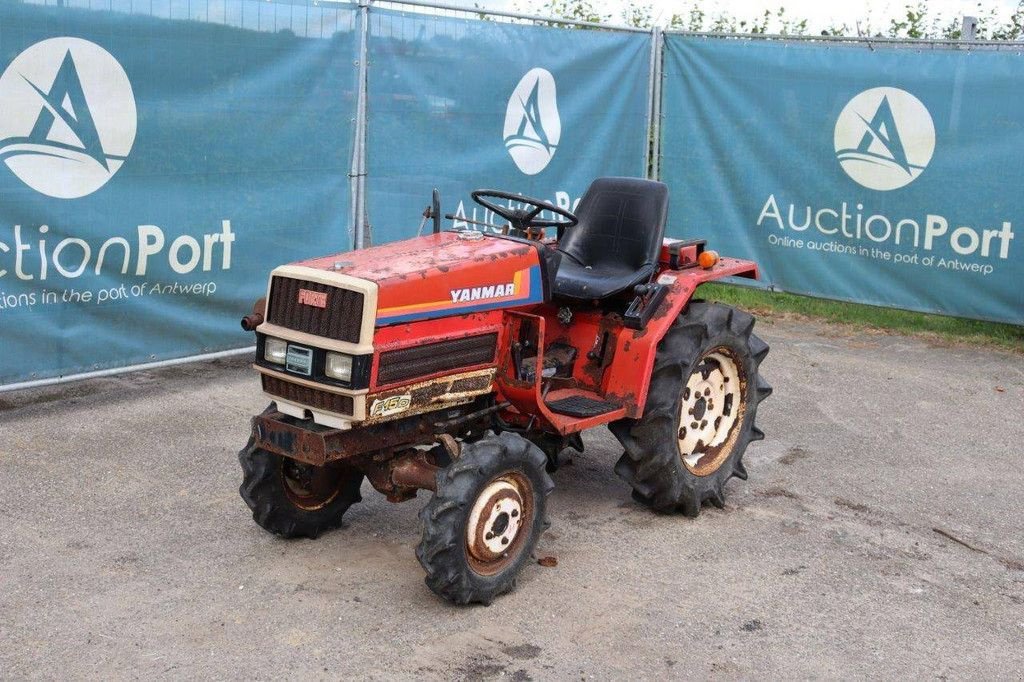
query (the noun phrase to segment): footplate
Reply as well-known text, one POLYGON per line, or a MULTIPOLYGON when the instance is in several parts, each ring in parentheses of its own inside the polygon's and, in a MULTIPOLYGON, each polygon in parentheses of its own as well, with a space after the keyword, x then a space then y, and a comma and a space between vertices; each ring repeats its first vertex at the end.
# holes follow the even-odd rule
POLYGON ((554 412, 579 418, 593 417, 611 412, 622 406, 617 404, 583 396, 575 395, 547 402, 547 407, 554 412))

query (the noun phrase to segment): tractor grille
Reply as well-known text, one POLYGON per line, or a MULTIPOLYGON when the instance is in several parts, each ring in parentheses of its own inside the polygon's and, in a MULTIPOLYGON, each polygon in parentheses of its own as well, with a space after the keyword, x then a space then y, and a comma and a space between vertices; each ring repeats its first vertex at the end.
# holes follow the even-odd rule
POLYGON ((496 351, 497 332, 448 341, 445 341, 381 353, 378 370, 377 383, 381 385, 405 381, 445 371, 453 370, 493 362, 496 351))
POLYGON ((318 283, 277 276, 273 278, 268 306, 268 322, 285 328, 351 343, 359 343, 363 312, 363 293, 318 283), (326 306, 322 308, 298 301, 300 288, 326 295, 326 306))
POLYGON ((262 378, 262 387, 265 392, 283 399, 313 408, 344 415, 353 415, 353 400, 351 396, 341 395, 297 384, 264 374, 262 378))

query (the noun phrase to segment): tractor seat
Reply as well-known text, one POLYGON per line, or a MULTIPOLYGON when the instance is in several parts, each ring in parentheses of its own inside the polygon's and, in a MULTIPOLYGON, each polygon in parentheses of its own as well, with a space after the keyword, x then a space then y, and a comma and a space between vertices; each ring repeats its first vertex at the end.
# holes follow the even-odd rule
POLYGON ((563 255, 557 271, 553 292, 556 297, 584 301, 600 300, 617 294, 649 280, 656 268, 663 240, 668 208, 668 187, 662 183, 638 178, 608 177, 595 180, 580 201, 576 213, 578 224, 566 230, 558 249, 563 255))

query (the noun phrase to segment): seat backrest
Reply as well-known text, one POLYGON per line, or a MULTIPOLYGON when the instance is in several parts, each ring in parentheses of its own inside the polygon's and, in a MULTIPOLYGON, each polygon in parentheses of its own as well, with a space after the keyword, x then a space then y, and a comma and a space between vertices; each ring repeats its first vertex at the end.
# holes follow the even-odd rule
POLYGON ((669 192, 666 185, 657 181, 625 177, 604 177, 594 181, 581 199, 576 212, 579 224, 566 230, 559 249, 584 265, 591 266, 616 264, 637 270, 657 262, 663 240, 667 217, 669 192))

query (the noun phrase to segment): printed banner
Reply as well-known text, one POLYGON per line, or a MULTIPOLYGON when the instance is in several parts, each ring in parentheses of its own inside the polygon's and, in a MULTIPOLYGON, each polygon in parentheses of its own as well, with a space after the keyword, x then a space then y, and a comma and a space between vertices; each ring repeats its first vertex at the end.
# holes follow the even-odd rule
POLYGON ((1024 174, 1021 152, 1024 147, 1024 59, 1014 52, 827 45, 771 41, 710 39, 670 35, 666 38, 662 176, 671 189, 671 231, 676 236, 703 237, 724 254, 758 260, 767 284, 796 293, 988 320, 1024 323, 1024 174))
MULTIPOLYGON (((375 243, 414 237, 434 187, 441 189, 442 212, 489 223, 495 218, 471 200, 469 193, 478 188, 499 189, 541 198, 571 210, 594 178, 612 175, 645 176, 647 168, 650 34, 550 28, 371 9, 369 44, 369 118, 368 167, 369 218, 375 243)), ((445 221, 445 226, 472 226, 465 221, 445 221)))
POLYGON ((279 263, 348 248, 350 139, 355 108, 355 12, 351 6, 311 2, 165 0, 102 3, 104 10, 89 10, 90 3, 71 0, 63 7, 0 3, 0 286, 0 385, 244 347, 253 343, 237 323, 265 291, 270 268, 279 263))

